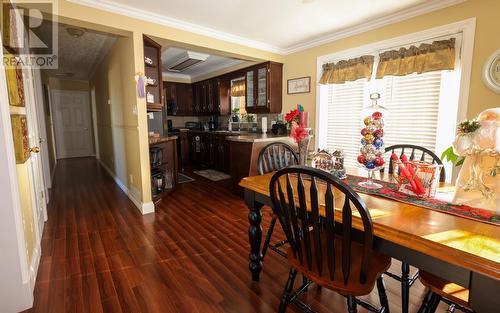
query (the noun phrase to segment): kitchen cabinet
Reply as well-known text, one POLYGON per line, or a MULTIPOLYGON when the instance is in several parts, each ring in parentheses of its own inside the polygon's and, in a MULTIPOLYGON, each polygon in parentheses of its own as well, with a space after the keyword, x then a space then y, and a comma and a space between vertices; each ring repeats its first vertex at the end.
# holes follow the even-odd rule
POLYGON ((143 36, 143 43, 145 68, 146 84, 145 89, 146 93, 147 111, 162 111, 164 101, 163 99, 163 95, 161 51, 161 46, 147 36, 143 36))
POLYGON ((195 83, 192 85, 193 101, 193 113, 196 115, 225 115, 229 114, 230 108, 229 85, 229 80, 222 78, 216 78, 195 83))
POLYGON ((266 62, 246 69, 244 70, 246 86, 245 91, 245 107, 247 112, 252 113, 281 113, 282 107, 282 64, 274 62, 266 62))
POLYGON ((161 198, 166 192, 177 184, 178 180, 178 177, 177 140, 174 136, 174 138, 169 138, 150 145, 150 159, 152 186, 153 201, 155 202, 161 198), (163 183, 163 190, 156 188, 157 180, 163 183))
POLYGON ((229 167, 229 160, 230 156, 229 147, 230 147, 229 143, 226 139, 226 135, 217 135, 215 139, 214 149, 215 159, 214 168, 220 171, 224 172, 229 173, 230 168, 229 167))
POLYGON ((167 114, 170 116, 193 116, 193 98, 191 84, 183 83, 168 82, 164 82, 165 104, 167 108, 167 114))
POLYGON ((228 173, 229 171, 229 143, 226 139, 227 135, 200 131, 200 132, 188 132, 189 150, 189 157, 191 165, 212 168, 228 173))

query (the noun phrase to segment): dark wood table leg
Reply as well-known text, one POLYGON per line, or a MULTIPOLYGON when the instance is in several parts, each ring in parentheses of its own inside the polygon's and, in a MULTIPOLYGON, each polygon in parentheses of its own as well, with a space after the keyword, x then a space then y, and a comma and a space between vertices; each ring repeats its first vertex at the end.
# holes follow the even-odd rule
POLYGON ((494 312, 498 312, 500 305, 500 280, 496 280, 492 278, 473 272, 471 275, 471 279, 469 287, 469 298, 470 306, 474 312, 481 313, 494 312))
POLYGON ((249 190, 245 190, 245 202, 249 209, 248 217, 249 223, 248 233, 250 245, 249 264, 249 268, 252 274, 253 281, 259 281, 259 277, 263 266, 262 259, 261 249, 262 231, 261 222, 262 218, 261 209, 263 204, 259 203, 255 201, 255 193, 249 190))
POLYGON ((405 262, 402 262, 402 265, 401 270, 402 268, 401 282, 402 304, 402 313, 408 313, 409 311, 409 302, 410 284, 410 280, 409 276, 410 270, 409 264, 405 262))

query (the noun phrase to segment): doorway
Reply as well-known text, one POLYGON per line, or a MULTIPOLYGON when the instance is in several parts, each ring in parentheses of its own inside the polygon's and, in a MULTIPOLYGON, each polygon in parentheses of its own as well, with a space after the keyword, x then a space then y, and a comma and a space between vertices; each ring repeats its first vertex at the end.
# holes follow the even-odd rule
POLYGON ((52 90, 54 121, 57 159, 68 158, 94 156, 94 150, 92 136, 92 119, 88 92, 82 91, 58 90, 52 90))

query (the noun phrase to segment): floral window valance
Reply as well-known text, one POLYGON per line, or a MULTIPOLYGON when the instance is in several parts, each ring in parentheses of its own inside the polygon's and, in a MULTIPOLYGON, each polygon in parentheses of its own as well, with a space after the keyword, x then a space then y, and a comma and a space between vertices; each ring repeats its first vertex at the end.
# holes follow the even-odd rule
POLYGON ((231 82, 230 96, 235 97, 240 97, 245 96, 245 80, 243 79, 239 79, 241 80, 235 80, 231 82))
POLYGON ((342 60, 335 63, 328 63, 323 65, 323 71, 322 76, 319 82, 321 84, 338 84, 343 83, 347 81, 354 81, 363 78, 369 79, 372 74, 374 60, 374 56, 368 55, 367 55, 347 60, 342 60))
POLYGON ((455 37, 447 40, 435 41, 430 44, 424 43, 417 47, 413 46, 396 50, 386 51, 380 54, 380 60, 377 68, 376 77, 378 79, 388 75, 401 76, 413 73, 420 73, 443 70, 453 70, 455 62, 455 37))

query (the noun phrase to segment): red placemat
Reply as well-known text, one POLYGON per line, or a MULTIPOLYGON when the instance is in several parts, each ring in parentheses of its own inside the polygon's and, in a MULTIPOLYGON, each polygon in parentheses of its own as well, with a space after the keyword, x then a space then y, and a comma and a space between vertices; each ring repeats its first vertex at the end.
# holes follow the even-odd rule
POLYGON ((410 204, 462 217, 492 224, 500 227, 500 216, 491 211, 479 208, 476 208, 465 205, 457 205, 443 200, 431 198, 427 199, 420 198, 402 193, 398 191, 396 183, 387 182, 378 180, 373 180, 375 181, 384 187, 377 189, 369 189, 359 186, 358 183, 366 180, 366 178, 352 175, 348 175, 343 181, 353 189, 358 192, 387 198, 401 202, 410 204))

